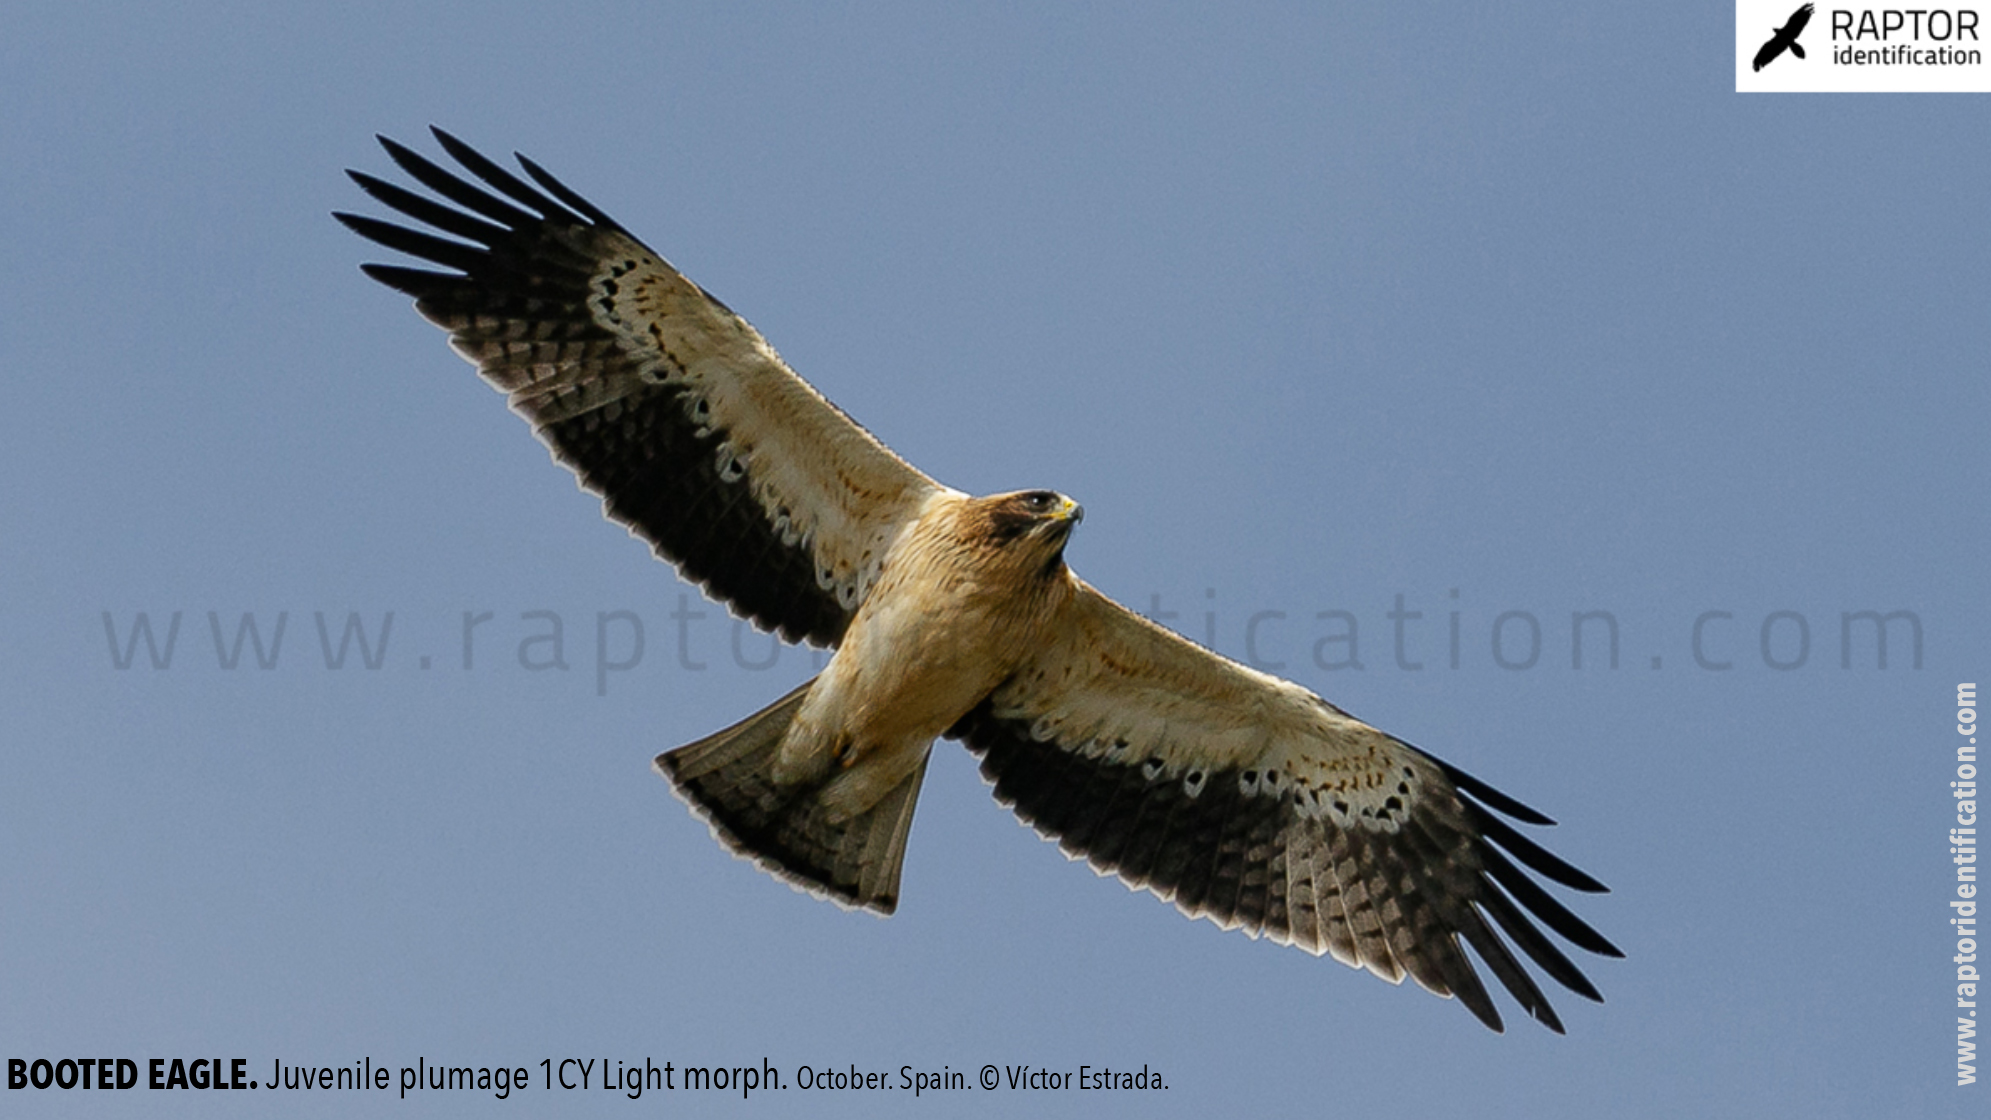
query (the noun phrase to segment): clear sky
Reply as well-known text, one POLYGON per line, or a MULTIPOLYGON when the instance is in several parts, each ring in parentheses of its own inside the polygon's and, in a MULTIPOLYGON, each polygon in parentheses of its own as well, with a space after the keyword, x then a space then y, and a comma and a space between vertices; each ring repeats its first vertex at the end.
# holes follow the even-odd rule
POLYGON ((1006 5, 971 14, 924 5, 15 5, 0 40, 0 472, 0 1057, 242 1057, 260 1081, 273 1064, 528 1066, 526 1102, 482 1092, 0 1093, 0 1112, 83 1115, 824 1115, 1983 1116, 1990 1089, 1955 1089, 1951 879, 1956 682, 1991 678, 1983 435, 1991 338, 1991 146, 1982 96, 1736 96, 1729 5, 1006 5), (803 897, 724 854, 649 768, 650 757, 755 711, 811 672, 811 656, 737 627, 609 522, 433 330, 356 266, 385 258, 327 216, 369 205, 342 170, 391 171, 374 132, 428 149, 432 121, 493 153, 528 152, 755 323, 802 374, 915 464, 966 491, 1055 487, 1087 505, 1070 561, 1107 594, 1298 682, 1558 818, 1536 837, 1614 888, 1572 904, 1629 955, 1583 963, 1608 1002, 1559 997, 1567 1038, 1522 1019, 1496 1037, 1452 1002, 1195 921, 1071 863, 996 805, 960 746, 939 745, 914 826, 899 915, 884 922, 803 897), (986 1064, 1162 1070, 1165 1092, 768 1093, 632 1100, 600 1089, 600 1064, 685 1064, 977 1072, 986 1064), (595 1059, 591 1092, 544 1090, 541 1061, 595 1059), (1895 612, 1883 669, 1865 611, 1895 612), (275 651, 233 650, 246 611, 275 651), (146 617, 165 667, 129 642, 146 617))

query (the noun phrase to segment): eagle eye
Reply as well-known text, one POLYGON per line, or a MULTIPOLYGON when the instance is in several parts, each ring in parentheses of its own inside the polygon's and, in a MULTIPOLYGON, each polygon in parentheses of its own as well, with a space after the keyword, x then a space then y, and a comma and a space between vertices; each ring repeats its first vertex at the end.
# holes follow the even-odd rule
POLYGON ((1048 491, 1033 491, 1023 495, 1023 501, 1027 509, 1034 514, 1040 514, 1049 512, 1057 506, 1058 495, 1048 491))

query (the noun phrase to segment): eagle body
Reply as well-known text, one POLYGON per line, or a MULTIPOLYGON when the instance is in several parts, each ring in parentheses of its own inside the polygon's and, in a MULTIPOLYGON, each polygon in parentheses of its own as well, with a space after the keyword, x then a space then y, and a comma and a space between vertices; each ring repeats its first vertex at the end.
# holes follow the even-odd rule
POLYGON ((935 739, 955 738, 977 755, 996 798, 1073 858, 1198 916, 1457 999, 1495 1031, 1503 1021, 1466 947, 1532 1018, 1559 1032, 1563 1024, 1521 959, 1585 999, 1602 997, 1544 930, 1593 954, 1623 955, 1534 878, 1586 893, 1606 889, 1508 824, 1552 825, 1550 818, 1292 683, 1229 660, 1127 610, 1077 577, 1065 553, 1083 510, 1048 489, 973 497, 938 483, 904 461, 792 371, 757 331, 599 209, 523 156, 524 179, 438 129, 435 137, 468 178, 383 137, 389 157, 430 195, 354 171, 364 191, 416 225, 339 213, 352 230, 425 265, 365 264, 367 275, 411 297, 617 522, 740 616, 784 638, 835 649, 823 673, 735 725, 655 757, 656 768, 729 849, 801 890, 885 915, 895 909, 914 809, 935 739))
POLYGON ((776 757, 774 780, 785 784, 823 775, 833 766, 842 770, 822 796, 832 815, 849 816, 868 808, 922 763, 932 745, 1038 648, 1075 590, 1072 575, 1062 561, 1063 547, 1078 508, 1070 499, 1045 493, 1041 515, 1027 511, 1028 495, 1005 495, 979 500, 953 494, 937 496, 888 552, 876 586, 856 613, 828 665, 814 683, 776 757), (1030 526, 1021 534, 1005 536, 994 525, 1004 518, 1030 526))

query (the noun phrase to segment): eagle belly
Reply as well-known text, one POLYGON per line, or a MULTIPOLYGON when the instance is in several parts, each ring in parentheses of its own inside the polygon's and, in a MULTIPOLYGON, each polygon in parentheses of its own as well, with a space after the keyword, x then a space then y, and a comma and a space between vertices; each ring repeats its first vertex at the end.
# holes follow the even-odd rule
POLYGON ((895 788, 924 762, 935 740, 980 703, 1011 674, 1048 619, 1041 584, 1012 579, 994 555, 957 531, 952 509, 934 509, 895 544, 870 595, 853 618, 838 649, 801 708, 780 751, 776 776, 816 781, 835 772, 822 796, 831 813, 860 814, 895 788))
POLYGON ((876 612, 861 612, 805 702, 781 748, 776 780, 830 778, 822 800, 832 815, 854 815, 868 809, 919 766, 936 738, 999 684, 1000 675, 986 648, 985 631, 972 624, 962 624, 946 610, 922 610, 920 602, 908 600, 876 612))

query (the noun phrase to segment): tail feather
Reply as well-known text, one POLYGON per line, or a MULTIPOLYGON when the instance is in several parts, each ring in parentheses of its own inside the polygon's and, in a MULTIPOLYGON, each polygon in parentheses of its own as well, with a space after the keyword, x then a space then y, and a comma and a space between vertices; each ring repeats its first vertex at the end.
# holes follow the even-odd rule
POLYGON ((925 766, 924 759, 907 778, 866 811, 847 817, 827 811, 820 798, 833 774, 823 780, 778 784, 771 773, 783 738, 809 692, 813 680, 733 727, 656 757, 654 765, 726 848, 798 888, 844 905, 890 914, 896 907, 906 843, 925 766))

